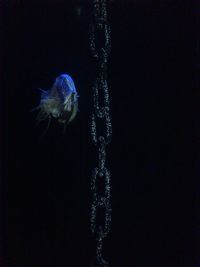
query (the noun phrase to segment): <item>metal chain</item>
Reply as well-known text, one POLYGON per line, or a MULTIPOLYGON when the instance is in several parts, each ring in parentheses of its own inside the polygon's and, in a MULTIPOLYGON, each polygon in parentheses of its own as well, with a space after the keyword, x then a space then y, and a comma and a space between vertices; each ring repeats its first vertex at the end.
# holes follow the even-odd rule
POLYGON ((102 253, 105 238, 109 233, 111 225, 111 215, 110 192, 110 173, 106 166, 106 146, 110 143, 112 134, 112 129, 110 111, 110 105, 107 78, 107 61, 110 51, 111 46, 110 37, 110 28, 107 21, 107 11, 106 0, 93 0, 93 22, 90 28, 90 46, 93 58, 94 58, 97 64, 97 76, 93 86, 93 109, 91 121, 91 134, 93 143, 97 149, 98 161, 98 166, 92 170, 91 187, 93 199, 91 209, 91 231, 95 234, 96 242, 96 248, 95 267, 108 267, 108 262, 104 260, 102 253), (102 128, 97 122, 101 122, 105 128, 103 135, 99 133, 100 127, 102 133, 102 128), (102 223, 97 215, 102 209, 104 216, 101 217, 102 223), (103 185, 103 194, 98 185, 100 181, 103 185), (100 95, 102 95, 103 100, 103 104, 100 106, 100 95))

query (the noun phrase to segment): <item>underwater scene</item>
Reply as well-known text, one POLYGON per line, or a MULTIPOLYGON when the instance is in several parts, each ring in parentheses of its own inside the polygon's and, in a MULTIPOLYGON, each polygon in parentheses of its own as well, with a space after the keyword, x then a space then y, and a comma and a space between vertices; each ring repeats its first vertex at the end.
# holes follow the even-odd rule
POLYGON ((200 7, 193 5, 192 1, 111 0, 7 0, 0 3, 2 43, 1 44, 1 57, 2 61, 1 74, 1 141, 2 199, 0 207, 2 211, 0 249, 1 247, 0 267, 186 267, 200 267, 200 262, 199 193, 200 183, 199 174, 200 146, 199 105, 200 95, 194 92, 198 85, 199 27, 200 7))

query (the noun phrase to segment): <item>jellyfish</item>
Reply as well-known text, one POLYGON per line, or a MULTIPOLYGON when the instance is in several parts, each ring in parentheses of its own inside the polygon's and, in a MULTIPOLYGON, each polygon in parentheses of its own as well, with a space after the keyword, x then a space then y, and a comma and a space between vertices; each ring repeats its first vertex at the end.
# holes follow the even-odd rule
POLYGON ((57 77, 51 89, 46 91, 41 89, 41 98, 39 106, 36 108, 40 110, 36 119, 39 122, 44 121, 42 120, 48 119, 48 123, 47 130, 48 130, 50 124, 51 118, 55 118, 58 122, 65 125, 71 122, 75 117, 77 113, 78 109, 78 95, 74 83, 72 79, 69 75, 65 74, 61 74, 61 75, 57 77))

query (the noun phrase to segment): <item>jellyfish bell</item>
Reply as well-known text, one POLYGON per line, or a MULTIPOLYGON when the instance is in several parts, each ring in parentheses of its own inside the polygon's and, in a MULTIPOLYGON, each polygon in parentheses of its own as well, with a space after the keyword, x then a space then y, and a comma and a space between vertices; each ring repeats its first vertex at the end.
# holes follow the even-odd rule
POLYGON ((79 97, 76 90, 75 85, 72 79, 69 75, 65 74, 61 74, 63 75, 58 76, 55 81, 51 89, 49 90, 41 90, 41 98, 39 106, 36 108, 40 110, 39 111, 37 118, 38 123, 39 122, 46 119, 49 119, 48 126, 49 128, 50 121, 52 117, 56 119, 58 122, 66 125, 74 119, 77 113, 78 109, 78 97, 79 97))

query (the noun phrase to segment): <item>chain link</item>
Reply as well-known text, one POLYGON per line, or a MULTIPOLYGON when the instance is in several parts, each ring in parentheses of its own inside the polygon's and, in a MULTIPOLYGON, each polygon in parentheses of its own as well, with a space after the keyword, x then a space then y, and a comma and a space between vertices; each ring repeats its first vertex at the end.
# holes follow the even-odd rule
POLYGON ((95 234, 96 240, 96 255, 94 267, 108 267, 108 262, 103 259, 102 251, 103 249, 104 239, 109 234, 111 225, 110 183, 110 173, 106 166, 106 146, 110 143, 112 135, 112 129, 110 111, 110 107, 109 94, 107 80, 107 62, 111 47, 110 28, 107 21, 107 11, 106 0, 93 0, 93 13, 94 17, 93 22, 90 27, 90 46, 93 58, 94 58, 97 64, 97 76, 93 86, 93 110, 91 120, 91 134, 93 143, 97 149, 98 161, 98 167, 95 167, 92 172, 91 183, 91 188, 93 199, 91 209, 91 231, 95 234), (97 131, 97 119, 101 121, 105 126, 105 131, 104 136, 97 131), (98 220, 97 215, 100 210, 104 210, 103 223, 98 220), (104 184, 103 193, 101 192, 99 187, 97 186, 99 181, 100 181, 104 184), (100 95, 103 95, 103 104, 100 105, 100 95))

